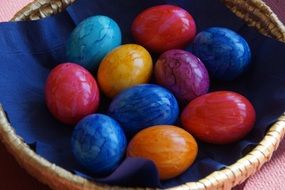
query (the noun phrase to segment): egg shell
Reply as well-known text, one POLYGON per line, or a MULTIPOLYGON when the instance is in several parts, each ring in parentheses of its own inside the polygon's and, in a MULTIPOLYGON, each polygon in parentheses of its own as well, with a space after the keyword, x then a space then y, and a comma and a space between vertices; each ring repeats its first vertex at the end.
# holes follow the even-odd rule
POLYGON ((176 98, 167 90, 157 85, 151 84, 141 84, 143 85, 138 85, 131 88, 127 89, 118 95, 111 103, 109 107, 109 112, 110 116, 117 120, 121 125, 128 137, 130 137, 139 131, 147 127, 154 125, 166 124, 167 125, 174 124, 177 119, 179 113, 179 109, 176 98))
POLYGON ((108 116, 101 114, 93 114, 86 117, 79 122, 76 126, 73 132, 71 141, 73 154, 77 161, 87 170, 91 172, 96 175, 104 175, 109 174, 117 168, 121 161, 124 156, 127 145, 127 143, 125 135, 119 124, 114 120, 108 116))
POLYGON ((63 63, 65 64, 60 64, 53 69, 51 71, 47 79, 45 86, 45 95, 46 103, 50 111, 57 119, 63 123, 71 125, 76 124, 79 120, 88 115, 95 112, 99 106, 99 102, 100 96, 99 91, 96 80, 93 77, 88 71, 79 65, 72 63, 63 63))
POLYGON ((188 102, 193 99, 199 96, 207 93, 209 88, 209 76, 207 71, 204 65, 201 60, 189 52, 182 50, 175 49, 167 51, 160 56, 155 65, 155 74, 156 82, 161 85, 173 92, 176 97, 183 102, 188 102))
POLYGON ((217 27, 213 27, 205 30, 197 34, 194 40, 193 47, 193 51, 195 55, 201 59, 207 68, 211 76, 217 79, 222 80, 232 80, 236 78, 246 71, 250 64, 251 60, 251 51, 249 46, 246 40, 241 36, 235 32, 231 30, 226 28, 217 27))
POLYGON ((99 15, 97 16, 89 17, 81 22, 73 31, 67 43, 66 49, 66 53, 68 60, 77 63, 86 68, 93 71, 97 69, 101 61, 109 51, 110 51, 121 44, 121 33, 120 29, 118 25, 115 21, 110 18, 106 16, 99 15))
POLYGON ((157 168, 159 173, 160 179, 164 180, 172 178, 182 174, 185 170, 189 168, 194 161, 197 155, 198 150, 198 146, 194 138, 187 132, 179 127, 167 125, 159 125, 157 126, 153 126, 143 130, 138 133, 134 137, 130 142, 127 149, 127 156, 132 157, 142 157, 146 159, 152 160, 155 164, 157 168))
POLYGON ((250 132, 254 125, 256 116, 255 111, 253 106, 248 99, 241 95, 237 93, 228 91, 217 91, 199 97, 190 102, 187 106, 183 111, 181 115, 181 121, 184 128, 194 136, 201 140, 205 142, 216 144, 225 144, 235 142, 243 138, 250 132))
POLYGON ((146 49, 139 45, 133 44, 125 44, 115 49, 111 52, 103 59, 98 71, 98 81, 101 89, 105 95, 112 98, 125 89, 134 86, 138 84, 147 83, 150 79, 152 73, 153 67, 152 60, 151 56, 146 49))
POLYGON ((171 5, 158 5, 145 10, 136 17, 132 25, 132 33, 137 42, 149 50, 157 53, 161 53, 168 50, 178 48, 182 48, 190 42, 194 38, 196 31, 196 25, 194 20, 192 16, 185 10, 177 6, 171 5))

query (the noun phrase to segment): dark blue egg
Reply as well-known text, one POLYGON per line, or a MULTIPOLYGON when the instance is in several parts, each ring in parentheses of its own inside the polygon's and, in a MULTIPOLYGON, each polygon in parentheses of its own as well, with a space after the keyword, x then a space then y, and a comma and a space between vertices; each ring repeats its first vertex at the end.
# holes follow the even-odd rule
POLYGON ((74 155, 76 159, 81 165, 94 174, 99 175, 104 175, 108 174, 114 170, 118 166, 124 155, 127 144, 126 138, 124 133, 119 124, 114 120, 108 116, 100 114, 92 114, 82 119, 76 126, 73 132, 72 137, 72 150, 74 155))
POLYGON ((121 33, 120 29, 118 25, 115 21, 108 17, 104 16, 94 16, 86 19, 81 22, 73 31, 67 43, 66 50, 67 57, 69 61, 77 63, 86 68, 90 70, 94 70, 98 68, 99 64, 104 57, 109 52, 113 49, 121 44, 121 33))
POLYGON ((248 44, 244 38, 235 32, 229 29, 225 28, 216 27, 212 27, 205 30, 201 32, 195 37, 193 45, 193 51, 195 55, 201 59, 207 68, 211 76, 217 79, 222 80, 232 80, 241 75, 248 67, 250 63, 251 59, 251 53, 250 48, 248 44))
POLYGON ((175 123, 177 119, 179 113, 179 109, 177 101, 175 97, 167 90, 157 85, 151 84, 142 84, 127 89, 122 92, 117 96, 115 98, 110 105, 109 110, 110 115, 120 123, 122 127, 125 131, 128 137, 130 137, 139 131, 147 127, 155 125, 170 125, 175 123))

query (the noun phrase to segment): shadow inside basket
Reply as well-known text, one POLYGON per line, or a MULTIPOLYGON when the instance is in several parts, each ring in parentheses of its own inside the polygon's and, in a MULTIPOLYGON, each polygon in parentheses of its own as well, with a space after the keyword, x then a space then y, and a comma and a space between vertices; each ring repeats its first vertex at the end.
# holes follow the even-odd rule
MULTIPOLYGON (((0 24, 0 72, 0 101, 3 105, 16 132, 40 155, 50 161, 76 174, 95 181, 110 184, 128 186, 138 186, 159 187, 163 188, 176 186, 187 182, 199 180, 214 171, 223 168, 236 161, 252 148, 261 140, 269 126, 275 122, 285 109, 285 66, 283 59, 285 51, 285 45, 272 39, 262 36, 255 30, 246 26, 244 22, 234 15, 217 0, 190 0, 164 1, 160 0, 144 1, 120 0, 116 1, 108 0, 79 0, 74 4, 66 9, 67 10, 57 15, 38 21, 0 24), (186 172, 172 180, 159 181, 157 172, 153 163, 147 160, 136 158, 126 158, 118 168, 111 175, 104 178, 97 178, 91 175, 76 163, 71 153, 70 140, 73 127, 63 125, 54 119, 46 108, 44 97, 44 85, 49 72, 55 65, 67 61, 65 55, 65 43, 74 27, 86 17, 94 15, 106 15, 116 20, 122 30, 124 43, 134 43, 130 33, 130 26, 136 15, 144 9, 159 4, 174 4, 182 7, 190 12, 196 21, 198 32, 208 27, 215 26, 228 27, 242 35, 248 42, 252 51, 252 63, 250 68, 244 75, 233 81, 229 82, 211 81, 211 91, 222 90, 229 90, 237 92, 247 97, 253 104, 256 110, 257 120, 253 131, 240 142, 227 145, 212 145, 199 142, 199 152, 197 160, 186 172)), ((108 103, 107 99, 101 107, 100 112, 104 113, 108 103)), ((191 51, 191 44, 187 49, 191 51)))

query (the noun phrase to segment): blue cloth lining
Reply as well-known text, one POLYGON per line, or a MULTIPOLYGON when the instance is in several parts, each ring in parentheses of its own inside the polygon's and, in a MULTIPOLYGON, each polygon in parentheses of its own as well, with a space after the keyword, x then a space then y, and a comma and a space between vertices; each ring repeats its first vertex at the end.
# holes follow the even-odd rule
MULTIPOLYGON (((38 21, 30 21, 6 23, 0 23, 0 101, 3 105, 16 132, 40 155, 52 162, 74 173, 95 181, 114 185, 156 187, 164 188, 176 186, 186 182, 198 180, 212 172, 233 163, 256 145, 261 140, 268 128, 285 111, 285 80, 284 76, 285 66, 283 62, 285 50, 285 45, 260 34, 254 29, 247 26, 217 0, 206 0, 202 1, 196 0, 164 0, 149 1, 139 0, 135 1, 129 0, 120 0, 116 1, 110 0, 78 0, 77 2, 58 15, 49 17, 38 21), (135 16, 144 9, 151 6, 166 3, 175 4, 183 7, 191 13, 196 20, 198 31, 213 26, 219 26, 231 28, 244 36, 249 43, 253 53, 252 65, 248 72, 235 81, 229 82, 211 81, 211 91, 222 90, 230 90, 240 93, 248 98, 253 104, 257 113, 257 121, 253 131, 242 141, 228 145, 211 145, 199 142, 199 155, 194 164, 183 174, 175 179, 164 181, 159 181, 157 172, 153 163, 147 160, 131 158, 124 160, 118 169, 109 176, 101 178, 95 178, 76 163, 71 153, 70 142, 72 127, 63 125, 54 119, 47 109, 44 99, 44 84, 51 68, 60 63, 68 61, 65 56, 65 44, 70 33, 75 26, 86 17, 98 14, 108 15, 118 22, 123 32, 124 43, 134 42, 130 34, 130 25, 135 16)), ((103 114, 106 106, 102 105, 100 110, 103 114)))

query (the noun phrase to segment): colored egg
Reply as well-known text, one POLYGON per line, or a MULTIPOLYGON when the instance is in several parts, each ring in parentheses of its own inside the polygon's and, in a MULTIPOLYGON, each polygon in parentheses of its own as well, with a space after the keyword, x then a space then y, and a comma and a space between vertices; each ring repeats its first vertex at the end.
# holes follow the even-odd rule
POLYGON ((235 32, 229 29, 225 28, 214 27, 205 30, 201 32, 195 37, 193 45, 194 54, 200 58, 203 62, 207 68, 210 74, 215 78, 221 80, 232 80, 236 78, 246 71, 250 64, 251 58, 251 51, 249 46, 245 39, 241 36, 235 32))
POLYGON ((166 124, 167 125, 175 123, 177 119, 179 113, 179 109, 177 101, 173 95, 167 90, 157 85, 151 84, 141 84, 143 85, 138 85, 131 88, 127 89, 118 95, 111 103, 109 107, 109 114, 120 123, 122 127, 125 131, 128 137, 132 136, 139 131, 147 127, 154 125, 166 124))
POLYGON ((208 92, 209 86, 209 78, 208 73, 204 65, 201 60, 189 52, 182 50, 175 49, 167 51, 160 56, 155 65, 155 74, 156 82, 161 85, 173 92, 175 96, 183 102, 187 102, 195 98, 208 92))
POLYGON ((67 43, 66 52, 68 60, 79 64, 89 70, 95 70, 98 68, 99 64, 106 54, 113 49, 121 44, 121 33, 120 29, 118 25, 115 21, 108 17, 99 15, 100 16, 96 16, 90 17, 82 21, 73 31, 67 43))
POLYGON ((72 125, 77 123, 81 119, 87 115, 92 113, 96 111, 98 107, 99 103, 99 92, 97 84, 95 80, 91 74, 85 69, 79 65, 71 63, 65 63, 57 66, 51 71, 47 79, 45 87, 45 93, 46 103, 50 111, 53 115, 55 117, 63 123, 72 125))
POLYGON ((158 125, 143 130, 138 133, 134 137, 130 142, 127 149, 127 156, 132 157, 142 157, 153 161, 157 168, 159 173, 160 179, 164 180, 172 178, 182 174, 185 170, 189 168, 194 161, 197 155, 198 150, 198 146, 194 138, 187 132, 179 127, 167 125, 158 125))
POLYGON ((194 136, 205 142, 216 144, 222 144, 231 143, 239 140, 246 136, 250 132, 253 127, 255 123, 255 112, 254 108, 248 99, 239 94, 233 92, 227 91, 217 91, 199 97, 190 102, 184 110, 181 115, 181 121, 184 128, 194 136))
POLYGON ((105 95, 109 97, 113 97, 125 89, 134 86, 138 84, 147 83, 150 79, 152 72, 153 65, 152 63, 152 59, 150 55, 146 49, 139 45, 133 44, 127 44, 119 47, 115 49, 111 52, 103 59, 98 71, 98 81, 101 88, 105 95))
POLYGON ((72 151, 75 158, 85 169, 97 175, 104 175, 108 174, 116 169, 119 164, 124 156, 127 144, 126 138, 124 133, 119 124, 114 120, 108 116, 100 114, 92 114, 82 119, 76 126, 73 132, 71 141, 72 147, 72 151))
POLYGON ((159 5, 147 9, 138 15, 133 22, 131 30, 134 37, 137 42, 148 49, 152 51, 157 53, 161 53, 168 50, 178 48, 182 48, 188 44, 194 38, 196 31, 196 27, 195 22, 192 16, 185 10, 177 6, 171 5, 159 5))

